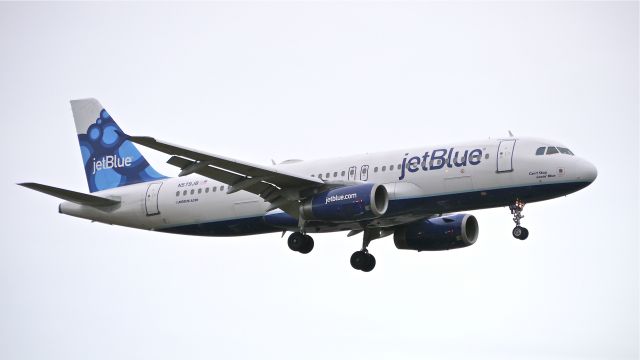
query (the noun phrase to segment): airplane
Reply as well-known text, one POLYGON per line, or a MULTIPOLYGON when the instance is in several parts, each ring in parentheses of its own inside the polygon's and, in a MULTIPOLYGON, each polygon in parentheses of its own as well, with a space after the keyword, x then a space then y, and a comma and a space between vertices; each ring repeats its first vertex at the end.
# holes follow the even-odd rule
POLYGON ((103 223, 175 234, 210 236, 239 236, 278 232, 291 232, 287 242, 291 250, 304 254, 312 251, 315 242, 309 234, 346 231, 350 237, 362 233, 362 248, 351 255, 350 262, 354 269, 368 272, 374 269, 377 260, 368 250, 371 241, 392 235, 397 249, 420 251, 437 251, 463 248, 475 244, 479 233, 479 223, 473 215, 458 212, 508 206, 515 224, 511 235, 524 241, 530 233, 521 223, 525 204, 561 197, 587 187, 597 178, 596 167, 557 141, 514 136, 446 145, 431 145, 408 149, 309 161, 293 160, 266 166, 191 149, 145 136, 127 135, 95 98, 70 101, 90 194, 29 182, 20 185, 65 200, 59 206, 59 213, 103 223), (181 169, 177 177, 168 177, 157 172, 137 149, 136 145, 147 147, 169 155, 168 163, 181 169))

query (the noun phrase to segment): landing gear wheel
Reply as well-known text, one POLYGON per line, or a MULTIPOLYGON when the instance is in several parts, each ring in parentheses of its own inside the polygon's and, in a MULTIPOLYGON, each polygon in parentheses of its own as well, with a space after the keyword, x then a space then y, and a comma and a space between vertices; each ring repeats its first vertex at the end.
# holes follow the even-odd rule
POLYGON ((375 268, 376 262, 375 257, 372 255, 368 253, 366 253, 367 260, 363 267, 360 269, 364 272, 369 272, 375 268))
POLYGON ((357 251, 352 254, 350 261, 351 264, 354 269, 359 270, 366 272, 373 270, 376 264, 375 257, 367 252, 360 250, 362 251, 357 251))
POLYGON ((512 234, 515 238, 516 238, 520 240, 524 240, 528 237, 529 233, 527 229, 523 227, 519 226, 517 226, 513 229, 512 234))
POLYGON ((294 232, 289 236, 288 241, 288 245, 291 250, 299 252, 303 254, 307 254, 312 250, 314 246, 314 242, 312 237, 308 235, 303 234, 299 232, 294 232))
POLYGON ((298 232, 294 232, 289 236, 288 241, 288 245, 290 249, 294 251, 298 251, 301 249, 304 242, 304 236, 302 233, 298 232))
POLYGON ((361 269, 362 265, 366 260, 365 259, 365 253, 362 251, 357 251, 352 254, 350 261, 351 265, 354 269, 359 270, 361 269))
POLYGON ((303 254, 307 254, 312 251, 312 250, 314 247, 314 241, 312 237, 308 235, 304 235, 304 240, 305 238, 304 244, 300 250, 298 250, 299 252, 303 254))

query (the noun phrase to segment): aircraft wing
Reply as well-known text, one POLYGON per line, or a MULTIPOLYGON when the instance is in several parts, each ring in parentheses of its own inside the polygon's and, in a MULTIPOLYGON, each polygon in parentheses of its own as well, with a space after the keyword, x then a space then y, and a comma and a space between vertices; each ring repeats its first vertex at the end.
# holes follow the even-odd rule
POLYGON ((320 179, 293 174, 280 170, 203 152, 157 140, 151 137, 141 136, 128 136, 129 141, 163 152, 172 156, 167 162, 182 169, 179 176, 183 176, 196 173, 229 185, 227 193, 233 193, 242 190, 250 192, 260 196, 266 201, 271 203, 271 209, 280 208, 291 215, 298 217, 299 199, 303 198, 305 193, 312 189, 325 186, 324 182, 320 179))

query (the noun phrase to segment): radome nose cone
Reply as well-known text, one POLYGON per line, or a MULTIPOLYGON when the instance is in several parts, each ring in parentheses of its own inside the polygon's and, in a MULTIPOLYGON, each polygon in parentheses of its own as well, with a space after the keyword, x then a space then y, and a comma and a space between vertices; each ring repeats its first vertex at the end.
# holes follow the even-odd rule
POLYGON ((597 173, 598 175, 597 169, 594 165, 587 161, 585 161, 584 172, 584 178, 589 181, 592 182, 597 178, 597 173))

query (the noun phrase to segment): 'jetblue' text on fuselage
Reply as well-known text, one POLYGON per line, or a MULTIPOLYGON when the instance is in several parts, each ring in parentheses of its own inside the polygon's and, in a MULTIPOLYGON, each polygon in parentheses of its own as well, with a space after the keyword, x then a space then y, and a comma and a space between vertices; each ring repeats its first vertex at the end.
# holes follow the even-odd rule
POLYGON ((437 170, 446 167, 450 168, 455 167, 463 167, 468 165, 476 165, 480 164, 482 156, 482 149, 464 150, 464 152, 451 148, 449 149, 437 149, 432 151, 431 154, 427 151, 421 156, 412 156, 411 158, 407 152, 402 161, 401 172, 399 180, 403 180, 407 174, 406 171, 413 173, 420 171, 437 170))

